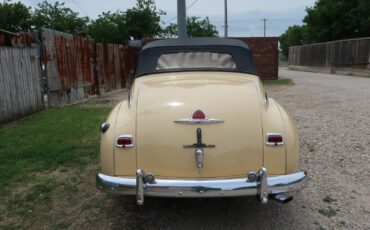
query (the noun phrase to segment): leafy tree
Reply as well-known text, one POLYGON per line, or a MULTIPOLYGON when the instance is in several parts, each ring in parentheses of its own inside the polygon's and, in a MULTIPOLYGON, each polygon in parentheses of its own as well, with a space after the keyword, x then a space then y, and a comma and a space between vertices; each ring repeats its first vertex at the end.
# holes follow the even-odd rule
POLYGON ((283 34, 281 35, 279 39, 280 43, 280 48, 282 52, 285 57, 288 57, 289 51, 289 47, 292 46, 302 45, 305 44, 306 38, 306 30, 307 30, 306 26, 301 26, 295 25, 290 27, 289 27, 287 31, 283 34))
MULTIPOLYGON (((215 26, 211 24, 208 17, 201 19, 198 17, 192 16, 194 17, 188 17, 187 20, 187 33, 189 37, 216 37, 218 36, 218 32, 215 26)), ((178 32, 178 28, 177 24, 172 23, 164 29, 162 33, 162 37, 173 38, 173 37, 177 37, 178 32)))
POLYGON ((89 17, 79 17, 79 13, 73 11, 69 8, 65 7, 65 3, 59 3, 58 1, 53 5, 46 1, 41 2, 35 10, 32 17, 33 24, 38 31, 42 27, 44 27, 68 33, 77 34, 81 34, 83 35, 87 33, 87 26, 89 22, 89 17))
POLYGON ((10 1, 5 1, 1 3, 0 4, 0 29, 2 29, 13 32, 27 31, 30 30, 31 26, 31 9, 27 7, 23 4, 20 2, 14 3, 10 3, 10 1))
POLYGON ((218 32, 215 26, 211 24, 208 17, 207 17, 202 20, 198 17, 189 17, 191 18, 187 18, 187 29, 189 36, 194 37, 216 37, 218 36, 218 32))
POLYGON ((370 34, 370 0, 320 0, 316 2, 315 6, 307 9, 307 15, 304 19, 304 21, 307 25, 308 33, 308 42, 323 42, 335 40, 360 37, 369 36, 370 34))
POLYGON ((287 31, 280 37, 281 47, 284 55, 288 55, 289 46, 331 41, 335 40, 365 37, 370 36, 370 0, 318 0, 313 7, 306 9, 307 14, 303 21, 306 25, 302 26, 297 26, 289 27, 287 31))
POLYGON ((128 32, 130 36, 134 39, 140 39, 148 37, 154 37, 159 35, 161 31, 160 22, 161 22, 160 17, 165 14, 162 10, 157 10, 154 0, 137 0, 136 6, 126 11, 126 24, 128 27, 128 32))
POLYGON ((94 38, 96 42, 107 43, 123 43, 127 41, 130 37, 128 33, 128 27, 126 21, 126 16, 124 12, 118 11, 116 13, 106 12, 101 14, 94 22, 93 20, 89 28, 89 34, 94 38))
POLYGON ((370 1, 366 0, 360 0, 359 4, 354 12, 355 15, 358 15, 358 17, 356 17, 356 23, 358 26, 359 27, 355 29, 356 37, 369 37, 370 35, 370 1))
POLYGON ((89 27, 89 33, 97 42, 122 43, 131 39, 141 39, 147 37, 157 37, 161 31, 160 22, 160 18, 165 12, 156 9, 154 0, 137 0, 136 6, 130 9, 125 12, 119 11, 115 13, 108 12, 101 15, 100 14, 97 20, 93 21, 89 27))

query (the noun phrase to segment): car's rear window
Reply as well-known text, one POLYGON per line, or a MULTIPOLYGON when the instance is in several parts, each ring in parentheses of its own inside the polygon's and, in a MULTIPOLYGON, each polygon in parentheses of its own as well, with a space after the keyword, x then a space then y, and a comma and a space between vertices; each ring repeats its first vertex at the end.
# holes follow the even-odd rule
POLYGON ((174 53, 170 53, 161 55, 158 60, 156 70, 180 69, 200 69, 204 68, 217 69, 236 69, 236 65, 231 55, 226 53, 206 52, 178 52, 174 53))

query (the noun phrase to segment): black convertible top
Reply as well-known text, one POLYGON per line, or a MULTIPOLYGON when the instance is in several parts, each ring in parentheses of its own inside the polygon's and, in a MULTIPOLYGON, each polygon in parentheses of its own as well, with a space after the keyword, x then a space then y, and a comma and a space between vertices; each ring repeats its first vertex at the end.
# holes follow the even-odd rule
POLYGON ((180 39, 167 39, 154 41, 147 44, 141 49, 138 65, 135 76, 135 78, 148 74, 168 72, 189 71, 217 71, 240 72, 256 74, 256 70, 253 64, 251 50, 247 44, 237 39, 215 38, 184 38, 180 39), (193 51, 216 52, 230 54, 235 62, 237 68, 233 69, 214 69, 210 68, 206 69, 182 69, 160 70, 156 69, 159 57, 164 54, 180 52, 191 52, 193 51))

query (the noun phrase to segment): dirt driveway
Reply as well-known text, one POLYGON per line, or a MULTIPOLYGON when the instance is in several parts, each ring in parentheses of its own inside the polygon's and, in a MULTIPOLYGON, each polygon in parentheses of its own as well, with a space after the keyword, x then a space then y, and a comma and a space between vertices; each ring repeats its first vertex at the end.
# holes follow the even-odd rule
POLYGON ((301 160, 302 168, 309 171, 309 180, 308 187, 294 197, 294 202, 284 205, 273 202, 263 206, 251 198, 205 199, 168 199, 146 198, 144 207, 136 207, 133 198, 119 197, 113 198, 100 193, 100 199, 107 199, 103 209, 108 212, 100 216, 106 218, 99 227, 121 228, 190 229, 370 229, 370 157, 370 78, 364 78, 290 71, 281 69, 280 76, 294 80, 295 85, 285 86, 267 86, 268 95, 276 99, 289 111, 296 121, 299 130, 301 147, 301 160))

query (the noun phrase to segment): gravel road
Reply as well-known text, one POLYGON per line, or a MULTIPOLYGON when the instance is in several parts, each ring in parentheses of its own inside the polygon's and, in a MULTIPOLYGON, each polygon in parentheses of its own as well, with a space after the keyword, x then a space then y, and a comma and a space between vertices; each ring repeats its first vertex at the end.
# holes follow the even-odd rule
POLYGON ((263 206, 251 198, 203 199, 168 199, 146 198, 144 207, 137 207, 132 198, 123 197, 110 200, 113 204, 115 210, 108 211, 113 214, 109 223, 114 226, 128 228, 191 229, 364 229, 370 229, 370 78, 365 78, 290 71, 281 68, 280 76, 294 80, 295 85, 287 86, 271 86, 267 88, 268 95, 281 103, 290 113, 296 121, 300 136, 301 150, 301 167, 309 172, 309 182, 307 187, 294 197, 293 202, 284 205, 273 202, 263 206))
POLYGON ((323 74, 281 70, 279 75, 293 80, 296 85, 269 89, 269 96, 275 98, 289 111, 296 121, 300 137, 301 149, 301 163, 303 168, 309 171, 310 177, 308 186, 290 206, 282 207, 292 211, 296 210, 294 216, 287 216, 281 217, 287 222, 294 222, 288 226, 292 229, 310 229, 322 227, 326 229, 370 229, 370 97, 370 78, 366 78, 323 74))

